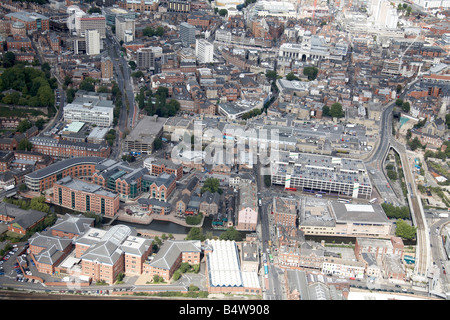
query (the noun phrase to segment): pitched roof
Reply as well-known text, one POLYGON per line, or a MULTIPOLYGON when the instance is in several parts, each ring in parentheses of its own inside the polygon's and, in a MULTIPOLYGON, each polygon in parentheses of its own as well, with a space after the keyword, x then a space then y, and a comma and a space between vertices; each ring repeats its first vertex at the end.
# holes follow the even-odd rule
POLYGON ((188 240, 184 241, 166 241, 150 264, 152 266, 161 269, 170 269, 178 258, 182 252, 201 252, 201 242, 197 240, 188 240))

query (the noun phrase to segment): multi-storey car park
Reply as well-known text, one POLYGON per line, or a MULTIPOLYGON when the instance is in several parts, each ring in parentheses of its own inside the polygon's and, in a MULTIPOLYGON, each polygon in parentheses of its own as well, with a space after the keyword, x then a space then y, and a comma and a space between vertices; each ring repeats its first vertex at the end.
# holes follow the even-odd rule
POLYGON ((299 189, 306 193, 327 194, 331 196, 345 196, 355 198, 369 198, 372 193, 372 188, 366 168, 362 160, 335 157, 302 153, 292 153, 280 151, 278 159, 273 160, 271 164, 271 174, 272 184, 278 185, 282 185, 287 189, 299 189))

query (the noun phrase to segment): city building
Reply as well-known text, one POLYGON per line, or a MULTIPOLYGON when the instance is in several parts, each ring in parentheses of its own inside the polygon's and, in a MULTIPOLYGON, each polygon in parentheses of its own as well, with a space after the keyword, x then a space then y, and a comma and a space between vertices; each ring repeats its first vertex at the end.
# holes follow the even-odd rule
POLYGON ((176 241, 169 240, 164 242, 157 254, 148 261, 144 262, 143 273, 152 276, 158 275, 166 281, 169 281, 175 271, 180 267, 181 263, 187 263, 192 266, 200 264, 200 259, 202 250, 200 241, 196 240, 176 241))
POLYGON ((330 195, 351 197, 356 198, 369 198, 372 193, 372 186, 365 166, 362 160, 341 158, 321 155, 298 153, 281 152, 280 150, 278 159, 273 160, 271 168, 272 184, 281 185, 288 189, 297 189, 304 192, 315 193, 326 193, 330 195))
POLYGON ((53 187, 53 184, 58 180, 64 177, 68 176, 81 178, 84 177, 90 177, 94 174, 96 165, 105 160, 103 157, 72 157, 68 159, 56 162, 42 169, 34 171, 25 175, 25 183, 28 189, 34 192, 42 192, 53 187))
POLYGON ((186 13, 191 12, 191 0, 169 0, 168 2, 168 6, 167 11, 170 12, 182 12, 186 13))
POLYGON ((183 173, 183 168, 181 164, 176 164, 169 160, 160 158, 153 158, 149 157, 144 160, 143 164, 144 168, 147 168, 150 175, 157 176, 164 172, 170 174, 175 174, 177 181, 182 179, 183 173))
POLYGON ((122 15, 118 15, 117 14, 115 23, 116 33, 115 31, 116 36, 119 41, 130 42, 134 40, 135 34, 135 20, 134 16, 133 18, 126 16, 122 15), (127 39, 126 35, 127 33, 131 34, 131 39, 127 39))
POLYGON ((236 229, 238 230, 255 231, 257 226, 258 218, 258 206, 257 189, 256 184, 252 183, 247 183, 241 182, 239 188, 239 202, 237 216, 236 229))
POLYGON ((133 168, 127 165, 127 163, 110 159, 104 159, 106 160, 99 163, 95 166, 95 171, 92 175, 92 182, 120 195, 120 198, 125 199, 134 199, 141 194, 143 187, 143 178, 147 175, 148 171, 146 168, 133 168))
POLYGON ((138 237, 135 229, 132 229, 124 225, 116 225, 107 230, 91 228, 82 236, 75 240, 75 256, 79 261, 81 265, 81 274, 88 277, 95 282, 104 281, 109 284, 113 284, 120 273, 126 274, 131 276, 136 275, 140 275, 143 271, 144 264, 152 250, 152 240, 138 237))
POLYGON ((182 24, 181 22, 179 29, 180 39, 182 43, 183 47, 189 47, 193 44, 195 44, 196 40, 195 35, 196 37, 196 27, 185 22, 183 22, 182 24))
POLYGON ((272 215, 274 213, 275 223, 286 226, 297 226, 298 211, 300 208, 300 203, 299 199, 293 198, 278 197, 274 197, 272 205, 272 215))
POLYGON ((157 10, 159 5, 159 1, 157 0, 125 0, 125 9, 130 10, 138 12, 146 12, 155 11, 157 10))
POLYGON ((100 52, 100 35, 98 30, 85 30, 86 46, 86 54, 89 55, 98 55, 100 52))
POLYGON ((103 7, 102 9, 102 13, 105 17, 106 21, 106 24, 110 26, 115 26, 116 24, 116 17, 120 16, 123 17, 131 19, 135 19, 136 17, 136 13, 128 10, 124 8, 114 6, 112 7, 103 7))
POLYGON ((255 272, 242 271, 237 245, 235 241, 225 240, 206 240, 205 247, 207 285, 209 294, 218 293, 245 294, 258 295, 262 294, 262 289, 259 280, 258 274, 255 272))
POLYGON ((96 98, 77 98, 70 103, 65 105, 63 110, 64 114, 64 120, 70 123, 73 122, 81 122, 93 124, 100 127, 108 127, 112 124, 114 116, 114 106, 111 100, 103 100, 96 98))
POLYGON ((85 233, 85 231, 94 226, 95 219, 86 217, 81 214, 75 215, 70 214, 66 213, 63 217, 58 218, 54 225, 50 229, 50 233, 54 236, 62 238, 68 238, 73 239, 79 237, 85 233))
POLYGON ((119 194, 104 189, 100 186, 95 184, 85 182, 81 180, 68 176, 56 181, 53 185, 53 203, 57 204, 63 207, 82 212, 88 211, 107 216, 112 217, 119 211, 119 194))
POLYGON ((114 65, 110 57, 103 57, 101 61, 101 66, 102 80, 105 81, 110 81, 114 76, 113 67, 114 65))
POLYGON ((205 39, 196 39, 196 44, 195 53, 199 63, 203 64, 206 63, 210 63, 214 62, 213 53, 214 55, 214 48, 213 44, 209 42, 205 39))
POLYGON ((97 30, 102 40, 106 37, 106 21, 105 16, 98 14, 90 14, 92 15, 84 14, 86 15, 76 16, 76 29, 78 36, 84 37, 86 30, 97 30))
POLYGON ((43 15, 36 12, 30 12, 20 11, 18 12, 12 12, 5 15, 5 19, 18 22, 22 22, 25 26, 28 33, 36 31, 49 31, 49 18, 43 15))
POLYGON ((155 53, 153 49, 154 48, 139 48, 136 53, 136 62, 137 66, 139 69, 150 70, 155 69, 155 53))
POLYGON ((134 152, 139 154, 143 153, 150 154, 152 153, 153 149, 154 140, 160 137, 165 122, 168 118, 161 118, 156 115, 152 116, 144 116, 137 124, 130 133, 126 137, 124 143, 124 152, 134 152))

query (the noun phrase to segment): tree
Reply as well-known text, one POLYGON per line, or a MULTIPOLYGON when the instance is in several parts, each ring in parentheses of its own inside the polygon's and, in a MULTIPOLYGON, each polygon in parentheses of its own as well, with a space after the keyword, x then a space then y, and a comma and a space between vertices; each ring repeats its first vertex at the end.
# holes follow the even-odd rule
POLYGON ((409 141, 408 140, 408 144, 413 152, 414 151, 418 148, 423 146, 422 145, 419 139, 417 138, 419 137, 415 137, 413 140, 409 141))
POLYGON ((220 16, 224 17, 228 15, 228 13, 227 9, 220 9, 218 12, 220 16))
POLYGON ((95 92, 95 79, 89 77, 85 79, 80 83, 79 88, 81 90, 83 90, 91 92, 95 92))
POLYGON ((409 113, 410 109, 410 103, 408 102, 403 102, 402 107, 402 111, 406 113, 409 113))
POLYGON ((219 188, 219 183, 220 183, 219 179, 213 178, 207 178, 204 183, 203 187, 201 189, 201 193, 208 191, 212 193, 218 192, 219 188))
POLYGON ((266 186, 266 187, 270 187, 271 185, 271 175, 264 175, 264 182, 266 186))
POLYGON ((337 103, 332 104, 331 108, 330 109, 330 115, 334 118, 340 118, 344 116, 344 111, 343 113, 342 105, 341 104, 336 102, 337 103))
POLYGON ((186 237, 186 240, 197 240, 204 241, 206 238, 203 233, 202 228, 196 227, 192 227, 186 237))
POLYGON ((156 138, 154 141, 154 142, 153 146, 154 150, 158 150, 162 148, 162 140, 160 138, 156 138))
POLYGON ((32 147, 32 143, 29 140, 25 138, 20 141, 17 148, 19 150, 31 151, 32 147))
POLYGON ((270 80, 275 80, 277 77, 277 72, 274 70, 267 70, 265 76, 266 74, 266 78, 270 80))
POLYGON ((164 35, 164 28, 162 26, 158 26, 155 32, 156 35, 161 37, 162 36, 164 35))
POLYGON ((330 116, 330 107, 329 107, 326 105, 325 104, 322 108, 322 116, 330 116))
POLYGON ((286 79, 290 81, 297 80, 297 81, 301 79, 296 76, 295 75, 293 72, 290 72, 286 77, 286 79))
POLYGON ((400 106, 398 107, 402 106, 403 102, 403 99, 399 98, 395 101, 396 106, 400 106))
POLYGON ((414 238, 416 234, 416 227, 412 226, 411 226, 401 219, 398 219, 396 223, 396 228, 395 235, 401 237, 401 238, 410 240, 414 238))
POLYGON ((14 53, 10 51, 9 51, 5 53, 3 61, 3 67, 8 68, 12 67, 16 64, 15 63, 16 58, 14 53))
POLYGON ((17 127, 17 131, 22 133, 26 131, 27 130, 32 127, 32 123, 27 119, 25 119, 21 121, 17 127))
POLYGON ((134 71, 137 67, 136 63, 133 61, 129 61, 128 63, 131 69, 134 71))
POLYGON ((240 241, 242 240, 242 236, 240 232, 235 229, 234 227, 230 227, 224 232, 219 236, 220 240, 229 240, 240 241))
POLYGON ((308 77, 308 81, 309 79, 310 81, 315 80, 318 74, 318 68, 316 67, 311 66, 309 67, 305 67, 303 70, 303 74, 308 77))

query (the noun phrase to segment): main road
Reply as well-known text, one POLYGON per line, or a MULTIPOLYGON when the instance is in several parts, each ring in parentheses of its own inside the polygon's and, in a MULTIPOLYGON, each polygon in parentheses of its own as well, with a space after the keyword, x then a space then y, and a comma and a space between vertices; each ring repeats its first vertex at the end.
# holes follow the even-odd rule
POLYGON ((135 101, 135 96, 132 84, 131 71, 126 59, 121 55, 120 44, 116 37, 108 29, 107 32, 106 42, 109 49, 109 53, 114 65, 114 69, 117 76, 117 82, 122 94, 122 108, 118 124, 120 132, 124 133, 127 128, 131 129, 134 127, 137 113, 135 101))
MULTIPOLYGON (((382 112, 380 126, 379 143, 377 147, 373 152, 371 156, 366 162, 367 165, 378 169, 382 168, 386 156, 391 146, 399 154, 401 161, 408 193, 407 198, 413 222, 417 229, 417 250, 415 272, 416 278, 420 281, 426 280, 430 259, 428 230, 420 198, 417 193, 412 166, 408 160, 405 145, 397 141, 392 135, 392 124, 391 117, 392 111, 396 103, 391 101, 382 112)), ((406 86, 408 88, 415 83, 419 79, 416 79, 406 86)), ((407 89, 400 96, 401 99, 406 95, 407 89)))

